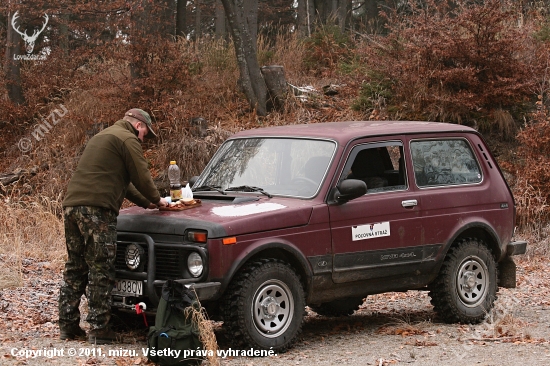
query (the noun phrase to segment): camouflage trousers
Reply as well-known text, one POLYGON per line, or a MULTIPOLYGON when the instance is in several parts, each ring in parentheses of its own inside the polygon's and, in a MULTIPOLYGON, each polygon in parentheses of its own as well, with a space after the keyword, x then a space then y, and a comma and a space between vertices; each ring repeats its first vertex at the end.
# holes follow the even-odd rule
POLYGON ((79 308, 81 297, 84 293, 87 297, 89 310, 86 320, 90 325, 91 329, 103 329, 109 324, 112 301, 110 294, 114 285, 115 273, 114 263, 116 252, 116 224, 117 214, 111 210, 99 207, 85 206, 66 207, 64 211, 64 218, 66 245, 68 257, 63 274, 64 282, 61 287, 59 298, 59 328, 66 329, 80 323, 80 313, 79 308))

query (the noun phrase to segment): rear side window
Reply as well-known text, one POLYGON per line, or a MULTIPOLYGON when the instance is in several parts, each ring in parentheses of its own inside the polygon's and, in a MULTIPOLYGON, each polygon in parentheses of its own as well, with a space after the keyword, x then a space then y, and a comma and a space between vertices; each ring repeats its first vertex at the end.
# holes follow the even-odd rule
POLYGON ((411 151, 414 168, 415 179, 418 187, 466 184, 475 183, 479 183, 482 179, 481 170, 467 141, 460 139, 447 139, 443 140, 419 140, 411 142, 411 151))

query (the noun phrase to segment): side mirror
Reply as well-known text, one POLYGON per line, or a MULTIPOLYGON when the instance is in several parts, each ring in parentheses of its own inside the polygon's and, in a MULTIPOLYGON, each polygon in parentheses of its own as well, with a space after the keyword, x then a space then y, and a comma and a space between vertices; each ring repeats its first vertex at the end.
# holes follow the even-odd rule
POLYGON ((367 193, 367 187, 365 182, 360 180, 352 179, 346 179, 341 182, 334 190, 333 195, 333 202, 336 203, 341 204, 354 199, 362 196, 367 193))
POLYGON ((196 182, 198 180, 199 176, 194 176, 190 178, 188 184, 189 182, 189 186, 192 188, 196 182))

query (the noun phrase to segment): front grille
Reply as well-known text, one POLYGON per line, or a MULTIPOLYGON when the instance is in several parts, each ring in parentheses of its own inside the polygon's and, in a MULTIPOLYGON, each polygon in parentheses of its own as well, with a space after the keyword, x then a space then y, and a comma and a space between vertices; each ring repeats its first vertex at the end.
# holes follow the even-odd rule
POLYGON ((155 246, 156 258, 156 279, 160 280, 177 279, 185 278, 186 268, 187 251, 179 248, 171 247, 163 247, 155 246))
MULTIPOLYGON (((187 271, 187 266, 186 262, 189 251, 188 249, 179 247, 174 245, 164 245, 155 245, 155 251, 156 261, 155 266, 156 270, 155 279, 160 280, 191 278, 187 271)), ((129 271, 125 261, 125 252, 128 245, 133 244, 130 242, 117 242, 117 253, 115 263, 115 269, 120 270, 129 271)), ((146 243, 133 243, 140 245, 144 250, 140 267, 134 272, 147 272, 148 264, 148 252, 146 243)))

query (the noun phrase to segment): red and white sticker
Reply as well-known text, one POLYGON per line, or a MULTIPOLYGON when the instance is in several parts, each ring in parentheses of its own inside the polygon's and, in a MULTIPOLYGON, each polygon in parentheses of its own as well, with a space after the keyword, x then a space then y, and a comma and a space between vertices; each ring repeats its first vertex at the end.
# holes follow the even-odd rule
POLYGON ((390 236, 390 222, 383 222, 381 223, 375 223, 357 226, 352 226, 352 241, 364 240, 388 236, 390 236))

